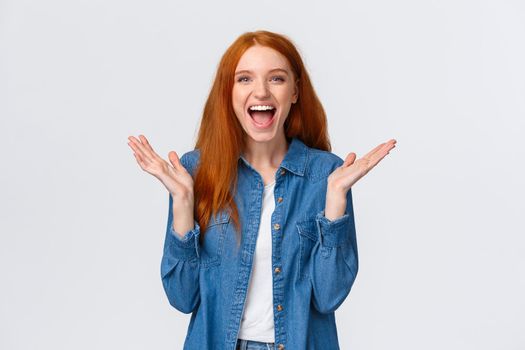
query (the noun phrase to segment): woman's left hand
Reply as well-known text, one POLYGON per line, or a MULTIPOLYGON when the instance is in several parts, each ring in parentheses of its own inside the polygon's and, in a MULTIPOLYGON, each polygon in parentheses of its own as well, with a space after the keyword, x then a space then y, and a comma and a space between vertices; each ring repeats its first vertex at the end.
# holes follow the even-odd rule
POLYGON ((390 150, 394 148, 397 141, 394 139, 390 139, 390 140, 377 146, 366 154, 365 156, 356 160, 356 154, 352 152, 347 155, 343 164, 331 173, 328 178, 329 187, 340 192, 345 193, 361 178, 365 175, 383 159, 388 154, 390 150))
POLYGON ((332 172, 327 179, 327 188, 325 214, 326 217, 332 220, 343 215, 346 205, 346 195, 349 189, 361 178, 366 174, 395 147, 396 139, 390 139, 390 140, 377 146, 361 158, 356 160, 356 154, 352 152, 347 155, 343 164, 332 172))

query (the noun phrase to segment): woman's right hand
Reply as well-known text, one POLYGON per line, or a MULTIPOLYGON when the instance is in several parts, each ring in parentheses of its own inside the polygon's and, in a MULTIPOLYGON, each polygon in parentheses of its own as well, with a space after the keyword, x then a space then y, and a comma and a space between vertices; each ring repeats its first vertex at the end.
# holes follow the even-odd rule
POLYGON ((193 227, 194 189, 194 182, 192 177, 182 164, 176 152, 171 150, 168 154, 168 158, 171 163, 171 165, 157 154, 153 149, 144 135, 139 135, 139 139, 132 136, 128 137, 129 141, 128 144, 133 150, 137 162, 142 169, 160 180, 171 194, 173 198, 173 212, 177 214, 173 221, 174 228, 179 228, 179 232, 184 233, 193 227))

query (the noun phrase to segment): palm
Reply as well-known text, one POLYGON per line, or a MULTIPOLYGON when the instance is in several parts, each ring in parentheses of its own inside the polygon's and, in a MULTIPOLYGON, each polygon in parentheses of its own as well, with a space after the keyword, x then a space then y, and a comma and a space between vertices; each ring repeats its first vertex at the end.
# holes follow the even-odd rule
POLYGON ((397 141, 394 138, 377 146, 366 154, 365 156, 356 160, 356 154, 352 152, 348 154, 343 164, 331 173, 328 179, 334 187, 342 190, 345 192, 354 184, 374 167, 388 154, 390 150, 394 148, 397 141))
POLYGON ((140 140, 130 135, 128 145, 134 150, 134 155, 140 167, 145 171, 159 179, 163 183, 170 193, 175 194, 187 194, 193 192, 193 179, 181 163, 177 154, 173 151, 169 152, 168 157, 171 164, 162 158, 155 152, 145 136, 139 135, 140 140))

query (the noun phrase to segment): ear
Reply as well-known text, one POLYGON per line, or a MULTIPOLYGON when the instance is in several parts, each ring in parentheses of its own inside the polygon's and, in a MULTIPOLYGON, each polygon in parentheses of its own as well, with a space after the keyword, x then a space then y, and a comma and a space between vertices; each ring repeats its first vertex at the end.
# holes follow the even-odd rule
POLYGON ((298 78, 295 82, 294 89, 294 93, 292 97, 292 103, 294 104, 296 103, 298 99, 299 89, 298 84, 299 80, 298 78))

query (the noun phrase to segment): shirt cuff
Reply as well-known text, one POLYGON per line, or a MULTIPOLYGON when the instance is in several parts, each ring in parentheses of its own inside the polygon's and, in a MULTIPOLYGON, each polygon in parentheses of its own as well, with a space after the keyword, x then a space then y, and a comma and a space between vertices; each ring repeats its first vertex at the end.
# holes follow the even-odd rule
POLYGON ((182 237, 174 230, 171 221, 168 229, 169 245, 174 249, 176 254, 181 256, 188 257, 195 255, 199 258, 199 245, 200 227, 197 221, 194 220, 194 228, 185 233, 182 237))
POLYGON ((350 239, 351 233, 355 226, 354 225, 353 219, 347 212, 342 216, 332 220, 325 217, 324 209, 316 215, 316 222, 319 234, 319 240, 322 246, 335 247, 342 245, 350 239))

